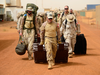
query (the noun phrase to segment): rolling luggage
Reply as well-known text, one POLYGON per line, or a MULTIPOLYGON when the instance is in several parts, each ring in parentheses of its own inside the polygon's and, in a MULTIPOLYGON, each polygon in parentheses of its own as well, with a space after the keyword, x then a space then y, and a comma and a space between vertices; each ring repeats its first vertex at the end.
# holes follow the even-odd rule
POLYGON ((85 39, 84 34, 80 34, 79 37, 77 34, 76 38, 76 42, 74 50, 75 55, 76 54, 86 54, 87 46, 86 37, 85 39))
MULTIPOLYGON (((39 43, 34 43, 33 46, 33 51, 34 49, 33 53, 34 57, 33 55, 35 63, 43 62, 43 63, 47 62, 46 53, 45 46, 43 45, 39 45, 39 43)), ((68 62, 68 43, 64 43, 66 44, 58 44, 57 49, 58 47, 55 60, 56 64, 57 63, 61 62, 66 63, 68 62)))

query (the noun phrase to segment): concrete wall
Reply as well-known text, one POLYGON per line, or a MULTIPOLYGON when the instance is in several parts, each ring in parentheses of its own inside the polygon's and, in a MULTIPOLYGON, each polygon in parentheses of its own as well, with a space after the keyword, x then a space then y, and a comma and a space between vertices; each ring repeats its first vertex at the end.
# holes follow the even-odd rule
POLYGON ((99 26, 100 24, 100 5, 98 6, 96 6, 96 22, 99 26))
POLYGON ((6 13, 5 17, 7 20, 7 11, 11 11, 11 16, 14 21, 17 21, 17 15, 20 11, 21 12, 26 10, 19 8, 14 7, 16 8, 12 7, 9 7, 11 8, 7 8, 5 9, 6 13))

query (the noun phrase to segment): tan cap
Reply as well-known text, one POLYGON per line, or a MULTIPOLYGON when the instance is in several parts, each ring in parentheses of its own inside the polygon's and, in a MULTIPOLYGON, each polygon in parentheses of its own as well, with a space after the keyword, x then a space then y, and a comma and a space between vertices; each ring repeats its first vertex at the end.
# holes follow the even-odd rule
POLYGON ((73 22, 75 20, 75 16, 73 14, 69 14, 67 17, 67 21, 69 22, 73 22))
POLYGON ((58 11, 57 14, 60 14, 60 11, 58 11))
POLYGON ((28 11, 33 11, 32 7, 29 7, 25 10, 28 11))
POLYGON ((48 12, 47 15, 48 18, 53 18, 53 16, 52 12, 48 12))

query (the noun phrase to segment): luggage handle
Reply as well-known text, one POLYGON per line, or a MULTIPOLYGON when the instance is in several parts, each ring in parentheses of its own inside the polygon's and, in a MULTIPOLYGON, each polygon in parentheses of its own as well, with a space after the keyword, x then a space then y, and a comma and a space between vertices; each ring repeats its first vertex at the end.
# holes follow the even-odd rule
POLYGON ((25 43, 21 42, 23 40, 21 35, 20 37, 19 35, 19 39, 18 44, 23 44, 25 43))

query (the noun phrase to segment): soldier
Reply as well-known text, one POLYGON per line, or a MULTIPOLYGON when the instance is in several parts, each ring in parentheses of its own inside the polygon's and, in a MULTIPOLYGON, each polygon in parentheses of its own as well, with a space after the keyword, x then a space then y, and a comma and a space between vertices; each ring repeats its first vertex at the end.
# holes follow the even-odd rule
POLYGON ((64 8, 64 12, 61 14, 60 18, 59 22, 60 21, 59 23, 61 24, 59 24, 61 28, 62 23, 66 18, 67 20, 67 16, 69 13, 69 6, 66 5, 64 8))
POLYGON ((39 29, 41 27, 42 23, 42 18, 39 16, 42 14, 38 14, 37 18, 37 22, 39 26, 39 29))
POLYGON ((73 10, 71 8, 70 10, 70 14, 74 14, 73 10))
POLYGON ((58 12, 57 15, 58 16, 54 19, 58 24, 59 26, 60 16, 60 12, 58 12))
POLYGON ((33 45, 35 33, 36 31, 38 36, 39 36, 39 27, 36 21, 36 17, 34 18, 35 15, 32 13, 33 11, 32 7, 28 7, 26 10, 27 14, 24 15, 21 23, 20 32, 21 37, 23 34, 23 37, 25 45, 27 45, 28 55, 28 59, 30 60, 33 58, 31 57, 33 50, 33 45), (34 24, 34 22, 35 22, 35 23, 34 24))
POLYGON ((40 29, 40 36, 41 40, 40 44, 43 45, 44 43, 44 37, 45 37, 45 46, 46 50, 47 54, 46 52, 47 56, 46 54, 47 58, 48 64, 48 69, 52 69, 52 66, 55 65, 55 58, 57 49, 57 45, 56 32, 58 36, 58 43, 62 43, 60 41, 60 31, 59 27, 58 27, 56 22, 53 21, 53 14, 50 12, 48 12, 47 15, 47 21, 43 23, 43 24, 40 29), (44 36, 43 36, 43 35, 44 35, 44 36))
MULTIPOLYGON (((69 53, 69 58, 71 58, 73 56, 74 47, 76 42, 76 32, 77 32, 77 29, 75 25, 75 16, 73 14, 70 14, 68 15, 66 20, 65 19, 60 29, 62 35, 62 33, 64 34, 65 42, 68 42, 69 43, 69 46, 68 49, 69 49, 69 52, 68 52, 69 53)), ((78 32, 79 34, 80 32, 78 32)), ((79 31, 79 30, 78 30, 79 31)))
MULTIPOLYGON (((59 27, 61 27, 62 23, 66 18, 67 20, 67 15, 69 15, 69 6, 66 5, 64 8, 64 12, 61 14, 59 22, 59 27)), ((63 36, 63 34, 61 37, 61 41, 64 42, 65 42, 65 40, 63 36)))
POLYGON ((76 17, 77 16, 74 12, 73 9, 70 9, 70 14, 72 14, 76 17))

